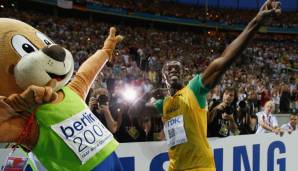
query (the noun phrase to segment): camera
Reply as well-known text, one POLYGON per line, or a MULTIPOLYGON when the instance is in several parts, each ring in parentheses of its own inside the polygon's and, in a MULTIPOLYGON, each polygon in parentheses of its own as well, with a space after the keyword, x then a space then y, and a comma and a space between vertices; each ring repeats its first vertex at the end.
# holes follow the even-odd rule
POLYGON ((97 100, 98 102, 99 107, 101 105, 107 105, 107 103, 109 100, 108 96, 104 95, 100 95, 97 100))
POLYGON ((240 101, 238 105, 239 106, 239 110, 238 108, 240 114, 243 115, 248 114, 248 110, 246 102, 242 100, 243 101, 240 101))
POLYGON ((238 103, 240 104, 238 104, 241 109, 247 108, 246 107, 246 102, 243 100, 238 103))
POLYGON ((233 107, 229 106, 227 106, 224 110, 225 113, 229 115, 233 114, 234 112, 234 111, 233 107))

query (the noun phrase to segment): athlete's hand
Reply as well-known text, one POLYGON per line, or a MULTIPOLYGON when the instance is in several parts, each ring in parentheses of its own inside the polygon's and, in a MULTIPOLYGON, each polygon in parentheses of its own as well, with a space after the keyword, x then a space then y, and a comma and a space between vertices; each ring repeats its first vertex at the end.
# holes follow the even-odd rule
POLYGON ((112 59, 113 51, 115 48, 116 44, 123 40, 124 37, 120 35, 115 36, 116 32, 116 29, 113 27, 111 27, 110 30, 109 35, 105 41, 104 43, 104 47, 101 49, 103 50, 107 53, 109 57, 109 61, 112 62, 112 59))
POLYGON ((280 15, 281 15, 281 8, 280 4, 281 5, 279 1, 277 0, 267 0, 262 6, 259 11, 257 17, 258 15, 258 19, 260 19, 260 21, 266 20, 267 18, 274 17, 280 15))

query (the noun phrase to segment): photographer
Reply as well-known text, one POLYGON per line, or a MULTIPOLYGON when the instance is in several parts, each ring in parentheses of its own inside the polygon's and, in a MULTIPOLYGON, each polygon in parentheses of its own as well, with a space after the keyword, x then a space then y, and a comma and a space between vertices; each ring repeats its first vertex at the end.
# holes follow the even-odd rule
POLYGON ((249 113, 249 109, 247 104, 246 101, 243 100, 239 102, 237 109, 237 115, 235 116, 235 120, 237 124, 238 128, 240 132, 240 135, 251 134, 255 134, 255 133, 257 129, 257 125, 258 123, 257 118, 258 120, 257 116, 249 113))
MULTIPOLYGON (((145 115, 148 110, 144 110, 138 109, 133 112, 129 111, 129 106, 132 106, 133 104, 123 101, 121 104, 121 110, 119 111, 122 115, 119 115, 118 122, 119 128, 115 134, 114 134, 116 138, 119 142, 139 142, 157 140, 161 139, 160 132, 161 127, 162 123, 153 121, 157 118, 153 118, 149 115, 145 115), (138 117, 138 116, 142 116, 143 117, 138 117)), ((148 92, 144 95, 143 96, 145 97, 145 101, 147 101, 152 97, 158 98, 162 98, 165 89, 162 89, 158 88, 160 89, 155 89, 148 92)))
POLYGON ((235 114, 235 108, 233 104, 236 98, 236 92, 234 88, 227 87, 224 91, 222 99, 222 100, 223 101, 218 104, 215 103, 208 113, 208 137, 225 137, 229 136, 231 131, 234 135, 239 135, 239 131, 233 115, 235 114))
POLYGON ((107 90, 103 88, 97 88, 99 89, 95 89, 92 94, 89 103, 89 107, 90 109, 94 114, 104 125, 106 127, 113 133, 114 133, 117 131, 117 127, 118 127, 117 123, 113 118, 111 112, 109 108, 109 94, 107 90))

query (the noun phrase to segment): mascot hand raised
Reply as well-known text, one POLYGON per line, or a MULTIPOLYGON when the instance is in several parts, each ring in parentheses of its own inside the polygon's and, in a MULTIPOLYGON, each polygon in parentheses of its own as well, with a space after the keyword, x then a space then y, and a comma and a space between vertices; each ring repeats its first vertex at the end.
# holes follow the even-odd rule
POLYGON ((112 60, 113 51, 117 43, 121 41, 124 37, 115 35, 116 29, 111 27, 109 35, 105 41, 103 48, 92 55, 82 64, 73 78, 74 63, 72 55, 69 51, 61 46, 56 44, 44 34, 27 24, 20 21, 6 18, 0 18, 0 72, 1 76, 0 93, 0 142, 9 143, 20 143, 33 152, 33 153, 47 170, 119 170, 121 166, 117 157, 114 151, 119 144, 113 137, 113 136, 94 115, 88 108, 84 101, 93 82, 99 72, 108 60, 112 60), (112 162, 113 164, 107 165, 112 162))

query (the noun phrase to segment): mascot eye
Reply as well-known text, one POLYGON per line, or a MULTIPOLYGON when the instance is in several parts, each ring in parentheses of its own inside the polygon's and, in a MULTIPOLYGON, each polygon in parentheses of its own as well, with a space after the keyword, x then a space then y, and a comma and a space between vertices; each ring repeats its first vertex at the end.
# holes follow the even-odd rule
POLYGON ((37 32, 36 34, 38 38, 42 40, 45 44, 45 45, 49 46, 48 45, 54 44, 54 42, 49 38, 47 36, 40 32, 37 32))
POLYGON ((15 35, 12 39, 12 45, 17 52, 18 52, 21 57, 23 57, 28 54, 32 52, 37 51, 37 49, 28 39, 23 36, 19 35, 15 35))
POLYGON ((51 44, 48 40, 44 40, 44 42, 46 45, 50 45, 51 44))
POLYGON ((34 51, 34 48, 30 45, 26 43, 22 45, 22 48, 25 52, 30 53, 34 51))

